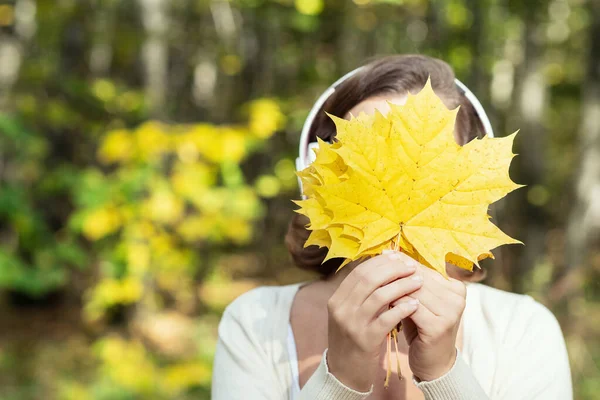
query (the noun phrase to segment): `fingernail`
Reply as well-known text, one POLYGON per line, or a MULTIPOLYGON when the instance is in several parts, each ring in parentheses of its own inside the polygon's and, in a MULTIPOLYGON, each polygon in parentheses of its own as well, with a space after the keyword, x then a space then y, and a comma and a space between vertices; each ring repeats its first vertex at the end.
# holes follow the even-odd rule
POLYGON ((420 275, 414 275, 410 277, 412 278, 410 279, 417 281, 417 282, 421 282, 423 281, 423 277, 420 275))
POLYGON ((416 309, 419 303, 420 302, 416 299, 411 299, 407 301, 403 301, 398 304, 399 305, 406 308, 407 309, 411 310, 416 309))
POLYGON ((399 253, 393 250, 385 250, 381 253, 384 254, 386 254, 390 260, 399 260, 401 257, 399 253))
POLYGON ((410 259, 406 261, 406 265, 411 267, 415 267, 416 269, 417 263, 415 260, 412 259, 410 259))

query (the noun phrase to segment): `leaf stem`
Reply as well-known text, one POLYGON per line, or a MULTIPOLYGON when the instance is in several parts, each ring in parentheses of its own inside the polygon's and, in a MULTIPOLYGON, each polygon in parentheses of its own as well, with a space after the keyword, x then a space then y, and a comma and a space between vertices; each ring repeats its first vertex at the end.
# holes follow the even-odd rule
POLYGON ((403 376, 401 371, 400 358, 400 353, 398 347, 398 331, 399 330, 395 329, 392 332, 392 338, 393 338, 396 355, 397 367, 397 374, 399 379, 403 381, 403 376))
POLYGON ((386 376, 384 384, 384 388, 385 386, 386 390, 389 386, 389 378, 391 374, 391 333, 387 333, 387 350, 386 355, 387 363, 386 376))
POLYGON ((401 234, 402 231, 400 230, 396 239, 394 242, 394 249, 395 251, 399 251, 399 245, 401 234))
MULTIPOLYGON (((384 386, 387 389, 389 386, 389 378, 391 374, 391 342, 393 341, 394 345, 396 362, 397 362, 397 374, 399 379, 403 381, 403 376, 401 370, 400 357, 400 353, 398 347, 398 333, 402 328, 402 320, 397 325, 392 331, 387 333, 387 350, 386 355, 387 363, 386 376, 384 386)), ((397 238, 393 243, 393 251, 400 251, 400 246, 399 246, 401 231, 400 231, 397 238)))

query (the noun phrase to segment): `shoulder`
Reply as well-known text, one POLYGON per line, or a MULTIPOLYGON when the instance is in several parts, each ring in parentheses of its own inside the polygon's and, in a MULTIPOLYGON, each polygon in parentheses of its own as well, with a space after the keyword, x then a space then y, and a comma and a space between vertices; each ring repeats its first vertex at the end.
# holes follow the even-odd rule
POLYGON ((540 340, 540 336, 544 336, 548 340, 563 341, 562 334, 560 326, 554 314, 545 306, 530 296, 508 292, 480 284, 468 284, 467 305, 470 312, 484 324, 492 334, 497 344, 511 347, 524 344, 530 344, 540 340))
POLYGON ((522 398, 535 399, 572 399, 572 386, 568 355, 564 338, 558 321, 548 308, 528 295, 520 295, 496 289, 480 284, 469 284, 467 291, 467 308, 465 312, 465 323, 469 352, 467 356, 479 379, 493 398, 512 399, 522 398))
POLYGON ((276 291, 282 287, 272 286, 259 286, 248 291, 240 295, 236 298, 225 308, 224 315, 242 313, 247 310, 257 307, 264 307, 269 305, 272 301, 276 291))
POLYGON ((286 344, 287 325, 289 318, 289 310, 287 304, 294 295, 294 285, 287 286, 261 286, 242 294, 226 307, 218 327, 218 340, 214 356, 212 389, 214 398, 222 399, 241 398, 243 392, 247 398, 258 399, 268 399, 283 398, 289 387, 289 367, 286 344))
POLYGON ((252 289, 238 297, 226 307, 221 319, 220 330, 224 330, 230 328, 242 328, 246 331, 251 331, 256 334, 266 334, 275 329, 277 324, 286 323, 289 319, 289 309, 295 293, 296 285, 287 285, 285 286, 262 286, 252 289))
POLYGON ((285 286, 259 286, 244 293, 231 302, 226 308, 224 314, 237 315, 249 312, 258 313, 262 311, 270 311, 279 306, 284 306, 286 302, 290 301, 295 292, 295 285, 287 285, 285 286))

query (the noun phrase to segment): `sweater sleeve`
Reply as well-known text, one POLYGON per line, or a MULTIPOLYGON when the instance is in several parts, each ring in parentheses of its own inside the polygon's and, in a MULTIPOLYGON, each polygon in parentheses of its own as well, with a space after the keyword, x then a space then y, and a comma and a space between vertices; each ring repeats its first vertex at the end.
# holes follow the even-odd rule
POLYGON ((507 334, 502 347, 498 349, 500 358, 491 398, 497 400, 573 400, 573 394, 570 368, 565 341, 559 324, 554 315, 544 306, 528 297, 521 304, 518 311, 514 313, 511 328, 507 334))
POLYGON ((444 375, 432 381, 418 381, 413 375, 413 382, 423 393, 426 400, 488 400, 489 398, 480 385, 470 368, 464 360, 460 352, 457 350, 456 360, 452 368, 444 375))
POLYGON ((373 384, 368 392, 359 392, 348 387, 338 380, 334 375, 329 372, 327 362, 327 348, 322 355, 320 364, 301 390, 298 400, 361 400, 366 398, 373 392, 373 384))

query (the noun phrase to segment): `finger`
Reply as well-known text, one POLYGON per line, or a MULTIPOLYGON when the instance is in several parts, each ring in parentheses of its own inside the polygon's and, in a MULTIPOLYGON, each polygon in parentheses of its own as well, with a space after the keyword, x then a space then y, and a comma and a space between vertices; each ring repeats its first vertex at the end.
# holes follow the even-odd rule
MULTIPOLYGON (((457 327, 460 322, 464 309, 464 300, 455 295, 442 301, 424 287, 408 296, 419 299, 419 305, 418 309, 410 318, 414 322, 420 336, 432 338, 440 337, 440 335, 444 335, 457 327), (450 303, 456 299, 463 303, 450 303)), ((411 338, 406 331, 406 335, 407 343, 410 339, 414 339, 414 330, 411 338)))
POLYGON ((461 280, 449 277, 450 287, 453 291, 461 297, 465 298, 466 297, 467 289, 466 282, 465 282, 461 280))
MULTIPOLYGON (((420 340, 430 343, 434 343, 440 340, 440 339, 454 335, 455 338, 460 325, 460 319, 450 319, 443 317, 439 317, 432 313, 428 308, 421 304, 420 303, 418 309, 408 318, 413 321, 420 340)), ((416 337, 413 330, 412 332, 407 332, 405 336, 408 342, 416 337)))
POLYGON ((382 266, 389 262, 389 257, 379 255, 371 258, 370 258, 356 266, 341 283, 330 300, 333 302, 342 302, 353 292, 356 286, 360 283, 364 273, 366 273, 365 269, 372 274, 377 268, 382 266))
POLYGON ((446 318, 455 319, 460 317, 466 305, 466 296, 460 295, 453 291, 446 288, 441 288, 433 284, 425 288, 424 286, 423 302, 425 302, 427 307, 435 314, 446 318))
POLYGON ((410 298, 405 298, 393 307, 383 312, 374 319, 369 326, 369 329, 376 335, 376 339, 390 332, 399 322, 415 313, 419 309, 418 300, 410 298))
POLYGON ((414 264, 418 265, 418 270, 422 270, 424 274, 428 275, 435 281, 443 285, 447 285, 450 289, 455 291, 460 294, 464 291, 464 282, 450 277, 445 277, 437 271, 434 270, 420 263, 408 255, 404 253, 400 253, 401 259, 405 261, 409 265, 414 264))
POLYGON ((451 319, 455 319, 462 314, 465 304, 466 290, 462 295, 457 293, 451 286, 465 285, 460 281, 453 282, 442 277, 437 272, 425 267, 420 267, 414 275, 423 274, 424 282, 422 288, 414 294, 420 301, 421 303, 436 315, 451 319))
POLYGON ((414 274, 398 279, 378 288, 366 298, 361 307, 361 312, 370 320, 376 317, 383 308, 388 308, 391 303, 398 300, 404 296, 411 294, 422 287, 423 281, 421 275, 414 274))
POLYGON ((357 307, 361 306, 366 300, 370 296, 378 289, 395 281, 412 275, 416 270, 416 265, 407 265, 397 257, 397 253, 380 256, 388 258, 386 262, 374 270, 365 268, 358 271, 359 281, 353 292, 353 300, 357 307))
MULTIPOLYGON (((444 277, 438 272, 421 264, 406 254, 402 253, 401 252, 400 256, 403 261, 408 265, 416 265, 418 270, 414 273, 422 276, 427 285, 432 287, 432 291, 437 294, 440 293, 442 298, 447 294, 444 292, 452 291, 455 289, 454 284, 448 279, 444 277)), ((454 278, 452 281, 456 281, 454 278)))
POLYGON ((377 258, 377 261, 369 265, 360 264, 351 274, 356 282, 351 290, 347 299, 347 304, 357 307, 361 306, 368 296, 372 294, 376 289, 393 281, 410 275, 415 272, 417 266, 408 266, 400 260, 397 253, 387 254, 374 257, 373 259, 377 258))
MULTIPOLYGON (((452 297, 458 297, 456 295, 441 297, 433 291, 431 289, 431 283, 424 281, 422 287, 410 294, 410 297, 418 299, 421 305, 427 308, 434 316, 439 317, 448 314, 454 315, 455 303, 457 303, 452 297)), ((396 303, 392 302, 392 306, 396 303)))
POLYGON ((437 296, 430 290, 425 287, 425 283, 422 288, 418 291, 412 294, 411 293, 411 297, 418 299, 422 306, 426 308, 434 315, 439 317, 439 316, 443 315, 445 310, 448 306, 443 299, 437 296))
MULTIPOLYGON (((417 262, 405 254, 401 254, 402 259, 406 260, 406 264, 415 263, 418 265, 415 275, 422 275, 424 282, 423 287, 419 292, 421 303, 430 308, 435 314, 440 315, 444 314, 445 305, 459 306, 464 303, 466 295, 466 287, 463 281, 452 278, 445 278, 439 273, 417 262), (429 289, 429 293, 420 293, 429 289)), ((458 307, 450 307, 454 309, 458 307)))
POLYGON ((440 318, 438 317, 425 306, 419 303, 417 310, 409 317, 414 323, 419 334, 424 337, 435 337, 436 327, 439 324, 440 318))
POLYGON ((438 272, 421 264, 419 264, 418 270, 423 272, 424 276, 428 277, 433 283, 437 284, 440 290, 447 290, 464 297, 466 293, 466 287, 464 282, 450 277, 444 277, 438 272))

